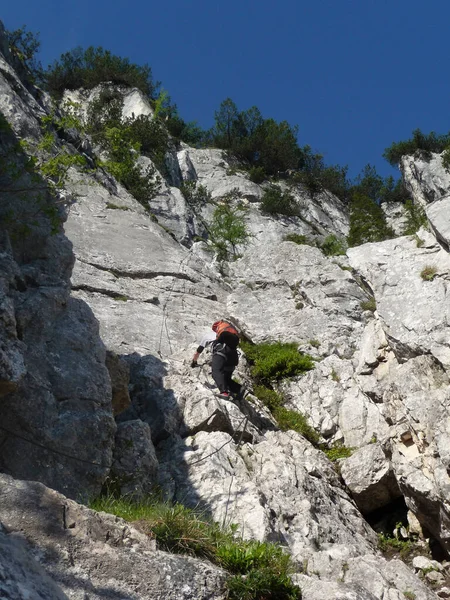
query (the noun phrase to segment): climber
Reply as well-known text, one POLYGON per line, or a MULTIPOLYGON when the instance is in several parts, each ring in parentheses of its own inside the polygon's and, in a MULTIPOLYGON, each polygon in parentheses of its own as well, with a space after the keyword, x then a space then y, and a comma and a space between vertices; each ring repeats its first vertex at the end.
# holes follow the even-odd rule
POLYGON ((191 367, 196 367, 198 359, 204 348, 210 345, 212 346, 212 376, 219 390, 218 398, 229 399, 231 395, 238 396, 241 392, 241 386, 232 380, 232 375, 238 363, 238 358, 237 347, 239 343, 239 334, 236 328, 228 322, 222 320, 214 322, 212 326, 212 331, 204 335, 193 357, 191 367))

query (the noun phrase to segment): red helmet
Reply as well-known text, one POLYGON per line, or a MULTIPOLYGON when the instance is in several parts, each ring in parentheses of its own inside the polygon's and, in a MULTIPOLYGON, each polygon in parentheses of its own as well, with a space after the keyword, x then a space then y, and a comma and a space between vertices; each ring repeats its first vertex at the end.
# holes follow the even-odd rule
POLYGON ((222 322, 223 321, 218 321, 214 322, 212 326, 212 330, 216 333, 219 326, 222 322))

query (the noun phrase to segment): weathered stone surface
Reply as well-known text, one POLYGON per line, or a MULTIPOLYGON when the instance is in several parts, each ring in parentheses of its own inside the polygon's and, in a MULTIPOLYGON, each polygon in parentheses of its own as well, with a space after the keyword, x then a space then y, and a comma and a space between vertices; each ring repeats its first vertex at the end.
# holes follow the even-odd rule
POLYGON ((385 333, 399 360, 403 361, 420 354, 429 352, 444 365, 450 365, 450 349, 448 339, 447 277, 450 270, 450 256, 435 243, 428 236, 425 246, 418 248, 414 239, 404 237, 376 244, 368 244, 347 250, 351 266, 359 271, 372 288, 375 296, 378 314, 382 322, 385 333), (427 265, 436 269, 436 277, 431 281, 424 280, 421 276, 422 271, 427 265))
POLYGON ((350 490, 353 498, 363 514, 367 514, 378 508, 387 505, 393 500, 401 496, 400 491, 389 461, 379 444, 374 443, 359 449, 350 457, 341 462, 341 473, 344 481, 350 490))
POLYGON ((158 463, 152 441, 150 428, 148 424, 138 420, 129 420, 119 424, 116 432, 112 466, 110 474, 111 483, 115 490, 119 490, 121 495, 136 498, 142 497, 154 490, 158 468, 158 463))
POLYGON ((435 201, 427 207, 426 213, 433 231, 438 239, 448 251, 450 244, 450 229, 448 216, 450 205, 450 197, 446 196, 435 201))
POLYGON ((404 234, 405 229, 407 220, 407 215, 404 204, 397 202, 385 202, 380 205, 385 215, 386 221, 388 226, 394 231, 396 236, 400 236, 404 234))
POLYGON ((413 201, 424 208, 428 204, 440 199, 450 193, 450 175, 444 167, 442 163, 442 154, 430 153, 430 157, 418 153, 414 156, 403 156, 399 166, 402 172, 403 180, 407 190, 412 194, 413 201))
MULTIPOLYGON (((122 520, 107 514, 94 512, 37 483, 20 482, 0 474, 0 519, 9 535, 0 534, 0 539, 14 539, 18 534, 28 542, 30 555, 34 557, 55 583, 49 583, 48 591, 60 588, 62 592, 55 592, 55 596, 35 596, 40 598, 84 600, 88 596, 93 600, 103 600, 107 598, 138 598, 144 600, 159 598, 174 600, 225 598, 224 583, 224 572, 210 564, 192 558, 172 555, 156 551, 154 541, 122 520)), ((34 583, 34 574, 42 570, 32 565, 28 583, 34 583)), ((11 581, 11 585, 20 585, 22 580, 18 577, 11 581)), ((0 560, 0 570, 4 562, 3 556, 0 560)), ((28 564, 20 562, 22 569, 28 564)))
POLYGON ((15 83, 0 68, 0 87, 6 92, 0 96, 0 110, 9 121, 12 131, 2 131, 0 151, 3 160, 23 174, 19 180, 11 174, 9 167, 1 172, 1 185, 9 191, 3 193, 0 207, 2 272, 1 281, 2 325, 5 335, 2 339, 3 361, 7 381, 0 407, 0 470, 27 479, 38 479, 70 496, 98 492, 110 466, 115 427, 111 410, 111 385, 105 365, 105 349, 98 335, 98 325, 89 307, 69 295, 69 279, 74 259, 70 243, 61 231, 62 215, 59 210, 59 200, 50 193, 43 180, 38 179, 40 188, 36 190, 36 183, 24 167, 27 158, 17 151, 17 136, 34 135, 30 143, 36 143, 40 137, 33 124, 44 111, 19 81, 15 83), (25 194, 17 192, 17 186, 31 189, 25 194), (10 210, 15 217, 7 218, 10 210), (17 224, 23 233, 18 235, 17 224))
POLYGON ((0 524, 0 597, 5 600, 22 600, 26 598, 34 600, 67 600, 68 596, 61 589, 47 574, 44 568, 35 560, 26 547, 25 543, 19 538, 6 534, 0 524))
POLYGON ((365 297, 349 272, 332 263, 316 248, 298 245, 291 242, 283 242, 276 246, 250 248, 241 259, 232 264, 231 273, 236 284, 227 301, 228 311, 249 337, 256 342, 268 339, 302 343, 313 340, 324 346, 327 354, 336 353, 341 356, 352 356, 354 351, 352 340, 362 329, 360 303, 365 297))
POLYGON ((106 361, 105 363, 111 379, 112 391, 112 407, 114 416, 118 415, 129 406, 131 402, 128 389, 129 381, 129 369, 127 364, 116 353, 109 351, 106 354, 106 361))

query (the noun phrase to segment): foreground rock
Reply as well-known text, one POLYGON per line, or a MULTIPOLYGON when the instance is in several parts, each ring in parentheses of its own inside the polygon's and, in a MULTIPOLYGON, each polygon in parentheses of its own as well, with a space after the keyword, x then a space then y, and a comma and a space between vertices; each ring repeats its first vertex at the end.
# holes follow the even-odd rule
POLYGON ((55 600, 69 598, 74 600, 116 598, 147 600, 165 599, 169 600, 226 598, 224 586, 225 574, 219 569, 207 563, 191 558, 172 555, 155 550, 155 544, 150 538, 118 518, 90 510, 39 484, 16 481, 9 477, 0 475, 0 520, 4 527, 0 535, 0 543, 5 552, 0 554, 0 590, 5 589, 4 599, 17 600, 27 597, 55 600))

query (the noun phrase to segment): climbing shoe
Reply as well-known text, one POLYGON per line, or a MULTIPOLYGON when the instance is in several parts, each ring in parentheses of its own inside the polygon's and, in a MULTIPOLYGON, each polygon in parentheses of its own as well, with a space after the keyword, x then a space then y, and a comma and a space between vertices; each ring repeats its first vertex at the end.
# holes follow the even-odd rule
POLYGON ((219 398, 229 400, 233 398, 229 392, 222 392, 214 395, 219 398))

